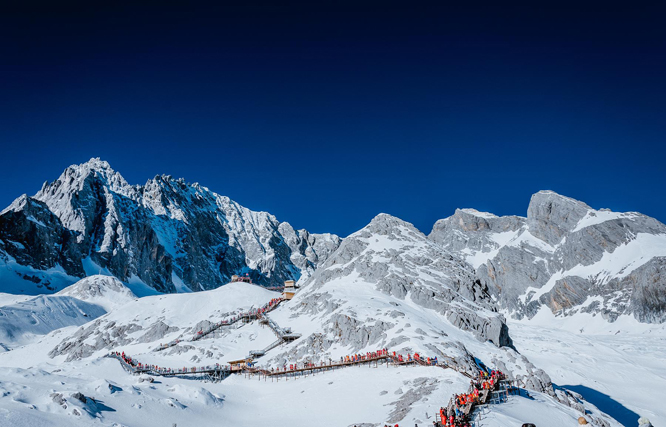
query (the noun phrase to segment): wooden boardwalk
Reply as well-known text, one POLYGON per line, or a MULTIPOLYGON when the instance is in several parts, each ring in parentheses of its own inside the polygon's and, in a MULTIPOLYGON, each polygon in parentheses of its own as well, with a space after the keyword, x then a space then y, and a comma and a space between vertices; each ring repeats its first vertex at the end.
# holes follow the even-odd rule
POLYGON ((157 376, 187 376, 203 374, 211 374, 222 379, 231 374, 239 374, 262 375, 268 377, 295 376, 359 365, 373 364, 377 367, 382 364, 397 366, 404 366, 413 365, 438 367, 444 369, 452 369, 472 379, 470 374, 459 369, 454 365, 446 363, 429 363, 425 360, 412 358, 402 360, 390 354, 384 354, 371 357, 360 357, 356 360, 336 362, 313 364, 306 363, 301 365, 295 364, 291 367, 267 369, 256 366, 252 363, 229 365, 212 365, 206 366, 174 369, 168 368, 158 368, 148 365, 139 364, 131 365, 124 360, 120 355, 113 353, 106 356, 118 360, 127 371, 133 374, 145 374, 157 376))
POLYGON ((165 344, 161 344, 153 350, 154 352, 162 351, 183 342, 193 342, 201 339, 223 327, 231 326, 240 321, 246 322, 250 322, 254 320, 261 319, 263 313, 267 313, 278 307, 284 300, 283 298, 279 298, 274 304, 269 303, 263 306, 259 309, 241 313, 229 319, 225 319, 217 323, 206 329, 199 330, 190 340, 176 339, 165 344))
MULTIPOLYGON (((364 365, 374 365, 378 368, 383 365, 390 366, 431 366, 445 369, 455 369, 454 367, 446 363, 429 363, 421 359, 410 358, 401 360, 391 354, 379 354, 369 357, 360 357, 356 360, 344 360, 340 362, 329 361, 329 363, 294 365, 288 368, 270 370, 249 364, 233 365, 220 365, 175 369, 158 368, 141 365, 137 362, 133 365, 129 363, 120 355, 113 353, 107 356, 118 360, 126 371, 135 375, 144 374, 155 376, 172 377, 209 381, 220 381, 233 374, 241 374, 266 380, 274 380, 294 378, 342 368, 364 365)), ((507 397, 514 382, 500 377, 491 389, 479 389, 478 400, 469 402, 462 406, 458 405, 452 396, 446 409, 447 414, 455 413, 455 407, 459 410, 463 419, 468 420, 473 417, 475 409, 493 402, 498 403, 506 400, 500 396, 498 400, 492 395, 505 393, 507 397)), ((442 425, 439 412, 434 419, 442 425)), ((471 394, 474 390, 471 384, 469 389, 465 394, 471 394)), ((456 371, 468 377, 473 378, 469 373, 456 371)))

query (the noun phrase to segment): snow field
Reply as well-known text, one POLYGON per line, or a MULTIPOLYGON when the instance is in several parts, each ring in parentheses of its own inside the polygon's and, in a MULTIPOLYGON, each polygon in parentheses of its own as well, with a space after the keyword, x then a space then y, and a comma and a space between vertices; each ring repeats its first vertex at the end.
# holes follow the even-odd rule
POLYGON ((520 426, 524 423, 531 423, 539 427, 574 427, 579 426, 578 419, 582 414, 570 408, 563 407, 557 404, 547 396, 540 393, 530 392, 528 396, 524 395, 518 396, 510 396, 506 402, 492 406, 479 412, 476 427, 513 427, 520 426))
MULTIPOLYGON (((582 316, 576 315, 578 319, 578 329, 573 329, 570 320, 559 328, 512 321, 509 326, 517 349, 524 354, 537 366, 548 372, 554 384, 570 389, 581 394, 587 400, 626 426, 635 426, 639 416, 647 416, 655 426, 666 425, 666 409, 663 404, 663 391, 666 385, 666 331, 663 325, 636 324, 636 331, 621 329, 622 325, 609 324, 601 319, 596 319, 598 324, 588 327, 582 316), (601 332, 601 323, 606 323, 606 333, 601 332)), ((623 319, 625 328, 631 324, 631 320, 623 319)))
MULTIPOLYGON (((234 425, 345 426, 368 423, 430 426, 439 407, 447 403, 452 395, 466 390, 470 381, 455 371, 432 367, 351 367, 295 378, 263 379, 236 374, 217 384, 178 378, 155 377, 155 383, 139 382, 139 378, 126 373, 116 360, 98 357, 109 352, 106 348, 86 359, 64 363, 65 356, 48 357, 48 352, 79 328, 74 325, 39 337, 27 345, 0 354, 0 414, 0 425, 116 425, 125 426, 182 425, 234 425), (77 391, 97 401, 84 404, 70 396, 77 391), (59 392, 66 400, 67 409, 55 400, 50 394, 59 392)), ((655 396, 643 397, 645 389, 657 390, 665 379, 660 370, 665 366, 666 343, 652 350, 651 343, 629 336, 608 336, 607 340, 585 336, 582 342, 571 339, 573 324, 563 325, 559 331, 515 323, 511 328, 518 349, 550 374, 557 386, 571 386, 594 404, 585 407, 597 415, 600 409, 627 421, 636 412, 657 422, 664 419, 655 396), (616 410, 594 392, 603 394, 627 410, 616 410), (640 368, 622 371, 631 360, 641 364, 640 368), (614 348, 611 343, 621 343, 628 348, 614 348), (607 371, 622 372, 608 378, 607 371), (578 368, 568 369, 567 361, 578 368)), ((177 368, 229 362, 268 345, 276 339, 271 330, 255 321, 238 329, 226 327, 207 338, 194 342, 186 342, 162 352, 150 351, 160 343, 181 336, 189 340, 202 320, 219 321, 227 315, 263 305, 278 294, 249 284, 234 283, 216 290, 191 294, 162 295, 133 299, 100 318, 102 331, 109 322, 140 324, 144 329, 130 335, 132 342, 117 348, 144 363, 177 368), (156 341, 138 341, 150 326, 160 321, 180 329, 156 341)), ((334 312, 299 313, 297 307, 310 292, 306 288, 294 299, 269 314, 280 325, 307 336, 321 331, 329 316, 335 313, 349 315, 367 326, 378 320, 392 324, 380 341, 360 350, 335 344, 321 356, 335 359, 350 353, 376 350, 397 339, 391 350, 432 355, 432 347, 458 341, 490 367, 496 358, 517 370, 522 363, 508 351, 480 341, 450 324, 442 314, 415 304, 409 296, 401 299, 376 291, 375 285, 353 275, 328 282, 314 291, 327 293, 341 304, 334 312)), ((507 404, 493 406, 482 416, 480 426, 507 427, 533 421, 537 426, 573 425, 580 414, 535 392, 530 397, 512 397, 507 404)), ((301 345, 302 341, 278 347, 256 362, 263 367, 273 367, 285 350, 301 345)), ((535 318, 535 322, 554 323, 545 313, 535 318)), ((602 325, 592 329, 593 321, 585 325, 596 333, 602 325)), ((457 357, 455 347, 444 351, 457 357)), ((621 319, 626 330, 632 324, 621 319)), ((303 361, 302 356, 286 363, 303 361)))

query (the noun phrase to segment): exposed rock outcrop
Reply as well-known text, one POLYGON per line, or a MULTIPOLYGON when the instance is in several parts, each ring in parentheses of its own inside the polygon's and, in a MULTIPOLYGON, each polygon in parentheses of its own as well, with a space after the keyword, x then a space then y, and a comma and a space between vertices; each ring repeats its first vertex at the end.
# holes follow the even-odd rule
POLYGON ((461 256, 476 269, 476 277, 497 299, 502 307, 507 309, 517 318, 534 316, 544 305, 559 315, 569 315, 582 312, 600 315, 612 322, 622 314, 630 314, 640 321, 659 323, 666 321, 666 226, 654 219, 635 212, 621 213, 593 209, 586 204, 550 191, 542 191, 533 196, 529 205, 526 218, 516 217, 500 217, 471 210, 459 210, 451 217, 437 222, 428 238, 456 255, 461 256))

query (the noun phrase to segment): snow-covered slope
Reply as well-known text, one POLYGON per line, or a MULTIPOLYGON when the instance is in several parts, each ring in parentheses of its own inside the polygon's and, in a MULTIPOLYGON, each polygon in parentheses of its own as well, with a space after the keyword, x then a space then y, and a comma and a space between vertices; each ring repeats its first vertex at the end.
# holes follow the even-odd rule
POLYGON ((280 295, 258 286, 236 281, 211 291, 182 294, 151 296, 132 301, 65 336, 60 337, 61 341, 56 347, 41 350, 53 357, 63 356, 70 360, 104 355, 120 347, 129 354, 137 356, 147 354, 141 358, 155 364, 159 360, 165 361, 167 366, 179 366, 183 363, 220 361, 224 362, 246 356, 250 350, 264 347, 276 340, 270 331, 255 324, 237 330, 233 327, 223 328, 218 333, 220 340, 211 339, 194 342, 186 342, 158 354, 150 351, 162 344, 177 339, 188 341, 197 331, 221 320, 232 317, 253 307, 258 308, 280 295), (230 342, 234 336, 244 343, 239 347, 230 342))
POLYGON ((498 298, 500 305, 516 318, 534 316, 543 305, 560 315, 570 316, 579 313, 598 314, 611 321, 624 314, 631 314, 642 322, 666 322, 666 226, 654 219, 638 213, 618 213, 605 210, 596 210, 581 202, 557 194, 551 191, 542 191, 532 196, 526 218, 512 216, 499 217, 470 210, 458 210, 453 216, 436 223, 429 238, 451 252, 465 258, 476 270, 476 277, 498 298))
POLYGON ((587 313, 571 317, 555 318, 547 309, 541 311, 533 320, 510 321, 509 326, 517 349, 537 365, 547 371, 555 384, 581 394, 590 402, 616 419, 625 426, 636 426, 639 416, 648 417, 656 427, 666 425, 666 408, 662 403, 662 393, 654 391, 663 389, 666 382, 666 325, 644 324, 628 315, 622 316, 613 324, 587 313))
POLYGON ((388 215, 383 214, 376 217, 368 226, 346 238, 340 247, 315 273, 288 304, 279 308, 270 316, 280 324, 304 335, 292 344, 274 349, 265 356, 269 364, 280 366, 291 361, 319 361, 336 360, 345 354, 366 352, 385 347, 403 353, 418 353, 436 356, 461 370, 474 375, 478 369, 478 362, 500 367, 513 378, 518 378, 534 390, 555 395, 547 375, 509 347, 511 342, 503 317, 493 310, 493 303, 483 287, 474 281, 473 271, 468 264, 452 256, 430 241, 410 224, 388 215))
MULTIPOLYGON (((285 381, 259 381, 235 375, 220 383, 205 383, 172 378, 151 383, 129 375, 113 360, 103 359, 82 363, 78 366, 64 365, 57 368, 26 370, 14 368, 0 368, 0 425, 20 427, 113 425, 139 427, 168 426, 244 426, 267 425, 298 427, 381 426, 385 423, 425 427, 432 425, 435 411, 453 395, 468 386, 468 380, 454 371, 421 367, 400 368, 370 367, 351 368, 285 381)), ((546 396, 533 392, 528 396, 514 396, 506 403, 494 406, 483 415, 481 425, 491 427, 515 427, 526 420, 540 427, 558 427, 577 424, 576 419, 580 413, 556 403, 546 396)), ((609 423, 610 427, 620 427, 618 423, 609 423)))
POLYGON ((137 299, 133 292, 115 277, 98 275, 94 275, 83 279, 57 293, 56 295, 65 296, 69 296, 91 303, 101 306, 108 312, 137 299))
POLYGON ((162 292, 212 289, 227 283, 233 274, 249 273, 255 282, 264 285, 280 285, 286 280, 308 277, 315 269, 340 244, 340 238, 330 234, 312 234, 304 230, 296 230, 290 225, 265 212, 254 212, 197 184, 188 184, 183 180, 165 176, 157 176, 142 186, 130 185, 104 161, 92 159, 85 164, 69 166, 57 180, 45 184, 34 197, 21 196, 0 214, 0 290, 38 293, 59 290, 85 276, 101 273, 112 275, 128 284, 147 285, 162 292))
MULTIPOLYGON (((110 350, 126 352, 146 363, 177 368, 188 366, 228 362, 273 339, 271 332, 255 323, 225 330, 195 342, 185 342, 164 351, 153 351, 159 342, 178 337, 187 338, 200 327, 248 308, 260 306, 275 297, 275 293, 244 283, 233 283, 215 290, 189 294, 174 294, 146 297, 128 303, 78 329, 73 327, 52 332, 37 342, 0 355, 0 421, 19 426, 37 423, 56 426, 92 424, 146 426, 165 424, 212 426, 270 424, 299 426, 319 425, 328 426, 394 423, 431 425, 434 413, 455 394, 465 390, 470 380, 454 370, 428 367, 363 366, 323 372, 313 376, 256 381, 255 377, 233 376, 217 384, 177 378, 160 378, 151 383, 127 374, 115 360, 99 357, 110 350)), ((306 285, 299 297, 282 305, 269 315, 281 325, 305 335, 293 343, 275 349, 258 362, 265 367, 278 367, 285 363, 321 360, 367 349, 377 350, 386 340, 391 340, 391 349, 440 356, 463 371, 475 370, 476 360, 502 368, 532 389, 483 415, 493 426, 508 427, 518 419, 515 411, 526 410, 539 426, 556 426, 552 421, 571 422, 581 415, 575 407, 588 412, 588 419, 605 420, 607 427, 619 427, 591 404, 554 393, 545 374, 512 349, 480 341, 473 333, 460 330, 438 312, 382 290, 339 283, 331 288, 306 285), (321 312, 314 315, 303 309, 309 286, 318 292, 331 292, 332 299, 343 302, 337 336, 328 334, 332 345, 317 340, 317 330, 326 335, 331 313, 321 312), (380 324, 367 318, 371 315, 394 323, 403 330, 388 330, 385 336, 372 333, 380 324), (340 320, 353 315, 359 323, 340 320), (540 385, 545 393, 534 391, 540 385), (372 341, 376 334, 381 341, 372 341)), ((391 248, 409 259, 424 248, 414 242, 408 244, 394 236, 391 248)), ((414 237, 407 226, 398 233, 403 239, 420 241, 423 237, 414 237)), ((364 239, 364 232, 354 237, 364 239)), ((352 263, 366 260, 362 257, 352 263)))
POLYGON ((105 310, 101 306, 89 303, 67 296, 38 296, 26 301, 0 307, 0 344, 4 349, 20 344, 24 344, 36 336, 43 335, 57 329, 73 325, 81 325, 104 314, 105 310))
POLYGON ((82 325, 136 299, 135 295, 116 278, 104 276, 92 276, 81 280, 54 295, 42 295, 35 297, 11 295, 7 294, 0 300, 0 346, 5 349, 29 342, 51 332, 65 327, 82 325))

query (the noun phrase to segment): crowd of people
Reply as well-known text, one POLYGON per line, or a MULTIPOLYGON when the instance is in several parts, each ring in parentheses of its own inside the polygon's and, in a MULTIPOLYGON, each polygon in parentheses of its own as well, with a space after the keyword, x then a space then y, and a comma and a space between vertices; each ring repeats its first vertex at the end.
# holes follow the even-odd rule
MULTIPOLYGON (((342 365, 370 361, 389 356, 388 349, 381 349, 374 352, 367 352, 364 354, 355 354, 340 357, 340 363, 334 363, 331 359, 317 363, 307 361, 299 363, 295 363, 276 368, 271 368, 271 373, 290 372, 302 369, 342 365)), ((232 370, 230 366, 217 364, 213 366, 195 367, 185 367, 178 369, 166 368, 155 365, 151 365, 143 364, 125 354, 124 352, 114 352, 110 355, 118 358, 131 367, 135 371, 151 371, 163 375, 187 373, 194 373, 215 370, 232 370)), ((252 362, 246 362, 243 367, 252 367, 252 362)), ((432 360, 437 360, 428 358, 428 364, 432 360)), ((415 358, 418 358, 418 354, 415 354, 415 358)), ((411 360, 411 354, 407 357, 411 360)))
POLYGON ((275 368, 271 368, 271 373, 275 373, 295 371, 301 369, 315 368, 322 367, 343 365, 375 360, 380 358, 384 358, 389 355, 388 350, 386 349, 382 349, 372 352, 367 352, 364 354, 357 354, 341 356, 339 362, 335 362, 331 359, 317 363, 307 361, 300 363, 286 364, 281 367, 275 368))
MULTIPOLYGON (((505 375, 499 370, 480 370, 478 377, 471 380, 468 393, 457 394, 452 397, 447 407, 441 407, 439 413, 439 421, 432 422, 435 427, 471 427, 470 416, 474 405, 478 404, 494 390, 499 382, 505 375)), ((403 355, 394 352, 390 353, 386 348, 363 354, 354 354, 340 357, 340 363, 334 363, 330 358, 328 364, 324 361, 317 363, 309 362, 295 363, 276 368, 271 368, 272 373, 288 372, 302 369, 351 364, 388 357, 398 362, 409 362, 414 361, 429 365, 437 365, 437 357, 423 357, 418 353, 403 355)), ((117 358, 137 372, 152 372, 163 375, 189 373, 195 373, 216 370, 231 369, 228 365, 223 366, 219 364, 211 366, 174 369, 161 367, 156 365, 144 365, 123 352, 114 352, 110 355, 117 358)))
POLYGON ((141 372, 153 372, 162 375, 193 373, 208 372, 214 370, 229 370, 231 369, 229 365, 222 365, 218 364, 199 367, 186 367, 175 369, 162 367, 152 364, 144 364, 133 358, 123 352, 116 352, 111 352, 111 356, 120 360, 124 363, 129 366, 131 370, 138 373, 141 372))
POLYGON ((340 363, 354 363, 361 362, 369 360, 373 360, 388 355, 388 349, 382 349, 374 352, 367 352, 364 354, 357 354, 342 356, 340 358, 340 363))
POLYGON ((495 370, 488 371, 480 369, 478 378, 470 380, 470 388, 468 393, 454 395, 446 408, 440 408, 440 421, 432 424, 438 427, 470 427, 470 416, 473 406, 479 403, 482 394, 492 392, 500 380, 504 378, 504 374, 501 371, 495 370))
POLYGON ((414 353, 413 358, 411 353, 408 353, 405 358, 402 354, 398 354, 394 351, 392 355, 393 360, 399 363, 412 362, 416 362, 422 364, 433 365, 437 365, 438 361, 437 357, 423 357, 418 353, 414 353))

